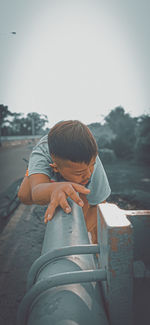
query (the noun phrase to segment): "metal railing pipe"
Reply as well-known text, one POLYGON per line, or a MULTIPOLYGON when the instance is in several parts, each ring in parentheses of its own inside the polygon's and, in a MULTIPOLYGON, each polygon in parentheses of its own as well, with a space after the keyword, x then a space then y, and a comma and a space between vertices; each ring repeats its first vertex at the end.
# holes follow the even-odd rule
POLYGON ((28 278, 28 291, 22 301, 18 312, 17 325, 73 325, 100 325, 108 325, 107 317, 104 308, 99 281, 106 281, 106 275, 105 269, 98 269, 96 262, 95 254, 99 253, 99 245, 90 245, 83 214, 82 209, 71 201, 69 201, 73 211, 69 214, 65 214, 62 209, 57 209, 54 217, 47 225, 43 244, 41 257, 34 263, 30 270, 28 278))
POLYGON ((100 248, 99 245, 95 244, 91 245, 92 244, 86 244, 88 245, 84 245, 68 246, 64 247, 60 249, 55 249, 54 251, 45 253, 46 254, 42 255, 34 262, 29 271, 27 281, 27 291, 29 290, 36 281, 38 274, 42 268, 48 264, 53 262, 59 258, 61 257, 73 255, 78 254, 95 254, 100 252, 100 248))

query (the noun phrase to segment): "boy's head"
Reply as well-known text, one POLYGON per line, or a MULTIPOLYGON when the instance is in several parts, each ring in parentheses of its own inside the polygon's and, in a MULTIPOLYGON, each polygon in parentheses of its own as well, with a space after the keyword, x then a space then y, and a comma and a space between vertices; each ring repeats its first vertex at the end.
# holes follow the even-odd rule
POLYGON ((67 121, 63 121, 56 124, 50 131, 48 135, 48 139, 49 151, 53 161, 51 165, 55 172, 59 172, 66 180, 83 184, 87 183, 93 171, 96 158, 98 151, 96 142, 93 136, 88 127, 79 121, 75 120, 71 120, 67 121))

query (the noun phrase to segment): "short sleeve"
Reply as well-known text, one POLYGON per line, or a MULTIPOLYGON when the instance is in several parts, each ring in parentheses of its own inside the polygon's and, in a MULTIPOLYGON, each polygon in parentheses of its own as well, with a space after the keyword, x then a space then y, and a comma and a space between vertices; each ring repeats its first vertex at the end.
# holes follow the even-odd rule
POLYGON ((97 155, 95 167, 91 178, 90 182, 87 187, 88 188, 90 189, 90 193, 87 195, 87 199, 90 205, 96 205, 102 202, 108 198, 111 192, 111 191, 107 177, 103 166, 101 162, 99 157, 97 155))
POLYGON ((29 164, 28 168, 29 172, 29 176, 33 174, 39 173, 44 174, 48 176, 49 176, 50 179, 53 173, 52 169, 49 164, 53 162, 52 161, 49 152, 48 145, 47 136, 46 136, 42 138, 38 144, 34 147, 29 159, 29 164))

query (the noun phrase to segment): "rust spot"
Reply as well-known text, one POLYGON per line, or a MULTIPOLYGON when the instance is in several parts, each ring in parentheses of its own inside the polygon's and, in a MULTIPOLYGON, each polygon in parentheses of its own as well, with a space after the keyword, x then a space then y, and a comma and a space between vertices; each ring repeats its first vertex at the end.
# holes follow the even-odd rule
POLYGON ((100 213, 101 227, 101 229, 105 228, 106 226, 104 219, 102 214, 100 213))
POLYGON ((119 235, 126 233, 131 234, 132 233, 132 229, 129 227, 123 227, 125 228, 120 228, 117 230, 117 234, 121 234, 119 235))
POLYGON ((111 272, 113 277, 117 276, 116 275, 116 274, 115 270, 111 269, 110 268, 110 272, 111 272))
POLYGON ((103 235, 105 227, 106 229, 106 224, 102 214, 99 208, 100 220, 100 226, 101 224, 100 229, 100 234, 101 238, 100 236, 101 240, 103 240, 103 235))
POLYGON ((132 242, 132 240, 130 236, 128 239, 128 244, 131 244, 132 242))
POLYGON ((111 237, 111 246, 110 244, 111 248, 112 251, 117 251, 118 249, 118 240, 120 240, 116 237, 111 237))

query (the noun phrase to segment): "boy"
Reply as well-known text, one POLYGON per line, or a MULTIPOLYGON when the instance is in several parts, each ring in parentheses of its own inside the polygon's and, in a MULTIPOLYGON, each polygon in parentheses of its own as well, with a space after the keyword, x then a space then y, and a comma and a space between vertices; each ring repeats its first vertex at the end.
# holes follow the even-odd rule
POLYGON ((29 160, 28 175, 24 179, 20 187, 18 194, 21 201, 26 204, 38 204, 42 205, 49 204, 45 214, 45 223, 52 219, 57 206, 61 206, 66 213, 72 212, 67 199, 69 197, 79 205, 82 207, 85 219, 87 230, 91 232, 93 244, 97 242, 97 205, 105 201, 110 194, 110 187, 103 167, 98 155, 98 150, 96 142, 88 127, 79 121, 75 120, 70 120, 57 123, 50 131, 48 135, 44 136, 34 148, 29 160))

